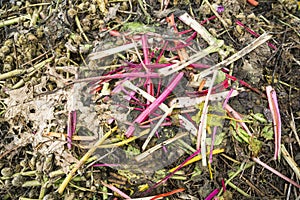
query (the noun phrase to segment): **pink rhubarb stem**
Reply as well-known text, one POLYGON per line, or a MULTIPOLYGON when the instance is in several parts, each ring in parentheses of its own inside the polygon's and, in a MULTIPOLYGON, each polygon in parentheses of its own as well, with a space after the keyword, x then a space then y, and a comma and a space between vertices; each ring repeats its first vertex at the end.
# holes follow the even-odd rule
MULTIPOLYGON (((135 119, 134 123, 140 123, 147 119, 149 115, 153 113, 159 106, 168 96, 175 88, 178 84, 182 78, 184 74, 183 72, 179 72, 166 88, 158 98, 154 101, 135 119)), ((125 135, 128 137, 132 136, 135 129, 135 127, 134 126, 130 126, 127 131, 125 135)))
POLYGON ((300 189, 300 185, 294 181, 282 174, 278 171, 268 165, 261 161, 260 160, 259 158, 253 157, 252 156, 253 161, 254 161, 262 166, 268 170, 275 174, 281 178, 285 180, 291 184, 295 186, 300 189))
POLYGON ((277 96, 275 91, 271 86, 267 86, 266 89, 266 91, 268 99, 269 106, 272 116, 273 120, 273 124, 275 136, 275 148, 274 159, 277 160, 280 154, 281 142, 281 119, 278 105, 277 96))
POLYGON ((224 110, 226 104, 228 103, 229 99, 231 96, 234 90, 235 89, 231 88, 230 91, 225 99, 222 107, 223 107, 224 110))
POLYGON ((252 134, 245 123, 241 120, 243 120, 239 113, 235 111, 232 107, 227 104, 226 103, 225 108, 226 110, 230 116, 237 120, 238 120, 238 122, 248 134, 250 136, 252 136, 252 134))

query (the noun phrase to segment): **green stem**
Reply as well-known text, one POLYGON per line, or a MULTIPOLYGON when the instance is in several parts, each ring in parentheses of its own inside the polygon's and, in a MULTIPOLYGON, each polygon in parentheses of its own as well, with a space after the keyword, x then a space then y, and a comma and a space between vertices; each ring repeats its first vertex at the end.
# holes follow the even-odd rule
POLYGON ((8 26, 14 24, 24 21, 27 19, 29 19, 31 18, 27 15, 22 16, 18 17, 3 21, 0 21, 0 28, 5 27, 3 26, 8 26))

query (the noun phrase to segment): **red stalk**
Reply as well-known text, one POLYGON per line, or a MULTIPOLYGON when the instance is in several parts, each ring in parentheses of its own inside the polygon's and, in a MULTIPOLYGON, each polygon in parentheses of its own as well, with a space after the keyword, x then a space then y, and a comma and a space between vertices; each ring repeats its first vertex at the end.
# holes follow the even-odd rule
POLYGON ((225 74, 226 78, 227 78, 233 81, 239 81, 237 82, 244 86, 257 93, 258 94, 259 94, 263 97, 265 97, 265 94, 264 94, 259 90, 258 89, 253 87, 249 84, 244 81, 243 81, 239 79, 234 76, 230 75, 226 73, 225 74))
MULTIPOLYGON (((253 30, 249 28, 241 22, 238 20, 237 19, 236 24, 237 24, 242 27, 246 29, 246 31, 247 31, 251 34, 257 38, 261 35, 257 33, 253 30)), ((267 43, 269 47, 274 49, 275 50, 278 48, 270 42, 267 42, 267 43)))
MULTIPOLYGON (((147 119, 149 115, 153 113, 159 106, 168 96, 178 84, 179 82, 182 78, 184 74, 183 72, 179 72, 166 88, 158 98, 154 101, 135 119, 134 123, 140 123, 147 119)), ((132 136, 133 133, 135 129, 134 126, 130 126, 127 131, 125 135, 128 137, 132 136)))

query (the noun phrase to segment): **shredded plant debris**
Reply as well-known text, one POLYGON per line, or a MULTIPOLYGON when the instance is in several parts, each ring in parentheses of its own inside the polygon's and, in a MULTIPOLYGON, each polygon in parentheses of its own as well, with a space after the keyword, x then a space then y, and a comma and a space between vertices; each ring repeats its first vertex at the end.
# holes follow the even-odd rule
POLYGON ((0 123, 1 129, 0 167, 1 199, 226 199, 298 199, 300 192, 299 149, 300 89, 299 78, 300 6, 298 1, 284 0, 274 2, 249 0, 243 2, 235 0, 221 1, 135 1, 95 0, 97 1, 42 2, 0 1, 0 35, 1 39, 0 58, 0 123))

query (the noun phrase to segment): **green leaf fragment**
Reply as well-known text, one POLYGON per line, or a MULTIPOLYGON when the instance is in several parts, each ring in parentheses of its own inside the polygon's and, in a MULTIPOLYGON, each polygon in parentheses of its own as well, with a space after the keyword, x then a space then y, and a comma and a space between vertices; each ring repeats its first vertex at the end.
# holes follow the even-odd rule
POLYGON ((251 114, 252 117, 256 120, 262 123, 267 123, 267 120, 262 113, 258 113, 254 114, 251 114))
POLYGON ((257 156, 260 151, 262 146, 262 142, 257 139, 258 138, 251 137, 249 140, 249 149, 255 157, 257 156))
POLYGON ((274 135, 274 132, 272 126, 265 126, 261 131, 261 136, 265 138, 267 140, 272 140, 274 135))
POLYGON ((129 31, 135 33, 140 33, 151 32, 155 32, 155 28, 148 26, 142 23, 136 22, 127 22, 129 23, 125 23, 121 29, 121 31, 129 31))

